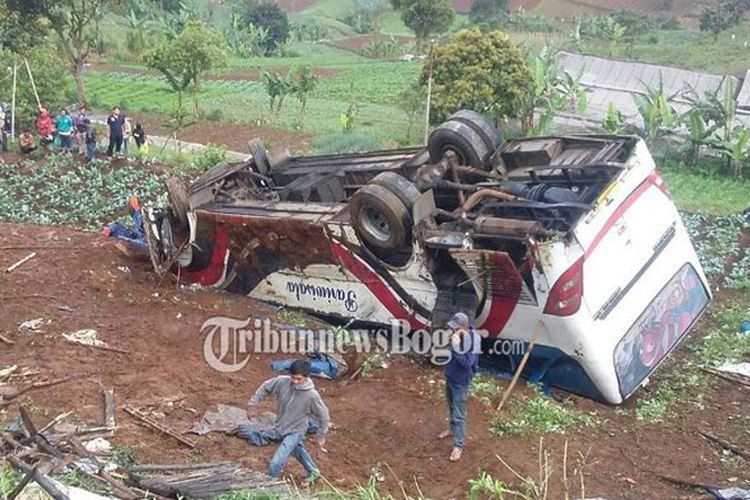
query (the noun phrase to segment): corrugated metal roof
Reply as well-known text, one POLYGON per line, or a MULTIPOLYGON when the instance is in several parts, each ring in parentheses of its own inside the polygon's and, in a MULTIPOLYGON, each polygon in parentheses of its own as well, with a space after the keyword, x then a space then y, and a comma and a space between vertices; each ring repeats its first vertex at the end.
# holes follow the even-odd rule
POLYGON ((746 110, 750 110, 750 70, 748 70, 745 76, 743 84, 737 97, 737 107, 746 110))
MULTIPOLYGON (((718 75, 643 63, 616 60, 561 51, 560 58, 561 68, 573 75, 580 75, 582 85, 586 88, 588 97, 588 108, 583 119, 601 122, 606 116, 610 102, 630 121, 640 122, 640 117, 632 97, 634 93, 645 94, 648 87, 657 88, 661 84, 668 96, 675 96, 673 104, 678 113, 688 110, 688 102, 683 96, 693 89, 701 95, 707 92, 713 92, 725 85, 732 83, 737 90, 740 81, 734 76, 718 75)), ((750 109, 750 84, 747 77, 738 97, 738 105, 742 103, 750 109)))

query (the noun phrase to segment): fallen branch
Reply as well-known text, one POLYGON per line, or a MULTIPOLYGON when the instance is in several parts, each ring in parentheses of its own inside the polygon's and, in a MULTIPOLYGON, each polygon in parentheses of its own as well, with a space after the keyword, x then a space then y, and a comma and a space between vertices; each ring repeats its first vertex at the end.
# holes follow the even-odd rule
POLYGON ((71 415, 73 411, 68 411, 70 412, 63 413, 59 415, 54 418, 47 424, 45 426, 38 430, 38 433, 42 433, 49 429, 58 423, 65 418, 71 415))
POLYGON ((15 343, 14 341, 10 340, 2 335, 0 335, 0 341, 8 345, 14 345, 15 343))
POLYGON ((148 416, 138 410, 128 406, 123 409, 129 414, 145 424, 163 433, 172 437, 182 443, 191 448, 194 448, 198 445, 193 441, 182 436, 174 430, 165 426, 148 416))
POLYGON ((713 375, 724 380, 736 383, 744 386, 750 388, 750 379, 742 375, 737 374, 725 373, 718 370, 707 368, 701 368, 701 370, 705 372, 713 375))
POLYGON ((699 434, 711 442, 721 447, 730 451, 746 460, 750 460, 750 451, 748 451, 743 448, 728 441, 711 434, 703 431, 699 431, 699 434))
POLYGON ((13 490, 6 498, 9 500, 14 500, 21 492, 25 488, 27 484, 33 480, 34 476, 37 472, 37 464, 32 469, 32 470, 27 473, 22 480, 13 490))
POLYGON ((14 271, 16 269, 36 256, 38 254, 35 252, 33 252, 28 255, 10 266, 5 270, 6 273, 10 273, 14 271))
POLYGON ((25 474, 31 474, 34 481, 55 500, 69 500, 68 496, 62 492, 52 483, 50 479, 14 456, 10 455, 5 458, 11 465, 25 474))
POLYGON ((685 480, 665 475, 659 474, 655 474, 656 477, 664 481, 672 484, 677 486, 698 489, 704 489, 708 485, 692 481, 685 480))
POLYGON ((62 300, 58 297, 49 295, 41 294, 26 294, 24 295, 0 296, 0 301, 19 300, 37 299, 41 299, 58 301, 62 300))
POLYGON ((11 404, 12 400, 34 389, 44 388, 62 384, 76 377, 65 377, 65 378, 44 382, 34 383, 23 388, 19 389, 14 392, 8 392, 1 394, 2 398, 0 402, 0 408, 11 404))

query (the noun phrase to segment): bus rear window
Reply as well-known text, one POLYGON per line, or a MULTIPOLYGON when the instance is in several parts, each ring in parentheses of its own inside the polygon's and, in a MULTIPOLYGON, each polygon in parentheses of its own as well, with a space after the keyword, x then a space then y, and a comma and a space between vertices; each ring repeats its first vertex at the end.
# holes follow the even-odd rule
POLYGON ((692 326, 709 302, 709 297, 695 269, 689 263, 684 265, 657 295, 618 344, 614 356, 615 367, 621 393, 624 399, 633 392, 644 379, 672 349, 692 326))

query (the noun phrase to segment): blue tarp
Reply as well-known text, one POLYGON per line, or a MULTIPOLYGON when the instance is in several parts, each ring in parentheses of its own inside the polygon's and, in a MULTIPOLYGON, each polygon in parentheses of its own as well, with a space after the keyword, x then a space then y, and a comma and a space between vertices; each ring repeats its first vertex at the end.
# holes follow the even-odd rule
MULTIPOLYGON (((330 356, 321 353, 309 354, 310 370, 311 375, 335 380, 338 376, 338 363, 330 356)), ((295 359, 287 359, 274 361, 270 363, 270 368, 275 371, 287 372, 295 359)))

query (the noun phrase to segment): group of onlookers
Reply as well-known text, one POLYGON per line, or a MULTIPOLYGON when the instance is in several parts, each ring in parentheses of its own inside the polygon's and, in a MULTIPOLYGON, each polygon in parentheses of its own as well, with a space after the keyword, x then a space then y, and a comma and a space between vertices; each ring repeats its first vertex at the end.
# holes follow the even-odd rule
MULTIPOLYGON (((97 133, 96 128, 85 107, 81 107, 77 116, 71 117, 64 107, 54 119, 46 107, 40 106, 34 125, 38 136, 38 142, 31 129, 22 129, 18 139, 20 151, 27 154, 35 150, 40 146, 47 151, 52 150, 54 144, 63 153, 71 153, 76 143, 78 154, 84 155, 88 163, 95 158, 97 150, 97 133)), ((137 122, 133 128, 129 118, 120 113, 120 109, 116 106, 106 120, 106 128, 108 140, 107 156, 127 154, 131 138, 134 142, 138 151, 142 152, 148 142, 143 124, 137 122)), ((7 151, 7 138, 10 134, 10 119, 4 110, 5 106, 0 106, 0 122, 2 129, 0 140, 3 151, 7 151)))

